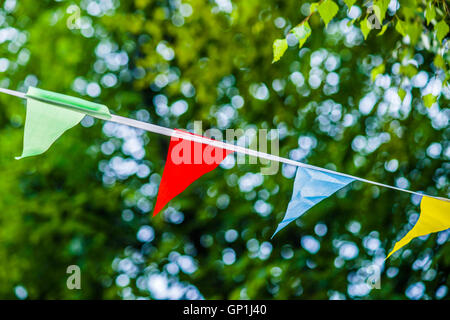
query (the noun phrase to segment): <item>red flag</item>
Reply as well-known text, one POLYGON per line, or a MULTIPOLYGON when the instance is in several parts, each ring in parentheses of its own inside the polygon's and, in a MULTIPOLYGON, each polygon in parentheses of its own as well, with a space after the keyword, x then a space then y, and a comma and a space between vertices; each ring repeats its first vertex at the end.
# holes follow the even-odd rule
MULTIPOLYGON (((161 211, 161 210, 169 201, 182 192, 192 183, 197 179, 216 168, 225 158, 229 154, 233 151, 213 146, 176 137, 171 137, 167 158, 160 185, 154 210, 153 217, 161 211)), ((174 129, 180 131, 182 130, 174 129)))

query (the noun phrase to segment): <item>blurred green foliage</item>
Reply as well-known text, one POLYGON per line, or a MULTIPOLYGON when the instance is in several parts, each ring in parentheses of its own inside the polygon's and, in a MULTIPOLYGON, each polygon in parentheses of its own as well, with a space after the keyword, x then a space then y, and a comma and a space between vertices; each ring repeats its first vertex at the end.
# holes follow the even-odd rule
MULTIPOLYGON (((40 299, 184 298, 231 299, 359 299, 447 298, 450 249, 446 243, 449 230, 415 240, 384 263, 387 251, 417 221, 419 200, 404 193, 356 182, 315 207, 270 240, 291 198, 294 169, 283 165, 277 175, 261 176, 258 165, 239 165, 216 169, 193 184, 156 217, 151 217, 170 139, 87 117, 58 140, 45 155, 16 161, 13 157, 20 154, 25 112, 23 100, 0 95, 0 165, 2 169, 0 205, 0 297, 40 299), (371 264, 381 265, 381 289, 367 290, 365 272, 371 264), (75 264, 81 266, 81 290, 66 289, 67 266, 75 264)), ((401 35, 390 27, 382 37, 364 37, 359 28, 352 27, 344 10, 325 27, 316 14, 308 20, 313 33, 300 51, 291 44, 280 61, 272 65, 272 41, 297 24, 300 15, 307 15, 303 1, 97 0, 67 1, 2 0, 0 14, 0 86, 23 91, 30 85, 107 104, 114 113, 169 127, 192 129, 194 120, 203 120, 203 128, 233 128, 280 129, 280 155, 369 179, 445 197, 449 197, 449 88, 436 68, 435 55, 418 47, 405 64, 402 55, 409 46, 399 46, 401 35), (441 95, 427 109, 421 97, 426 94, 441 95)))
MULTIPOLYGON (((373 30, 379 36, 383 36, 388 28, 392 27, 403 37, 402 41, 398 41, 397 45, 393 52, 394 58, 397 53, 402 52, 401 59, 410 59, 419 51, 425 50, 434 55, 434 67, 446 84, 450 78, 450 73, 448 59, 448 44, 443 41, 450 32, 450 8, 447 1, 421 0, 398 0, 394 1, 386 0, 375 0, 366 2, 354 0, 343 0, 341 7, 349 19, 347 26, 357 26, 357 21, 365 40, 373 30)), ((298 42, 300 49, 311 34, 308 21, 317 11, 326 26, 334 18, 338 16, 339 6, 332 0, 320 0, 311 4, 307 2, 302 5, 302 10, 306 17, 296 26, 287 33, 285 38, 275 40, 273 45, 274 51, 274 62, 279 60, 287 49, 289 40, 298 42)), ((431 99, 436 100, 440 95, 434 95, 430 93, 424 97, 426 107, 432 105, 425 100, 431 99)), ((383 63, 374 69, 385 68, 383 63)), ((399 87, 404 86, 406 83, 400 83, 399 87)), ((404 63, 406 61, 398 61, 404 63)))

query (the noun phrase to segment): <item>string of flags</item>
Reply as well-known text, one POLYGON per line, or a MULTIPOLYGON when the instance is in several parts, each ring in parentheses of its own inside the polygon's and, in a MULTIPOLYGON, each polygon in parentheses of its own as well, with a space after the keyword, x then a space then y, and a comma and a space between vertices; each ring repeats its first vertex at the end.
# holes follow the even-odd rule
POLYGON ((289 164, 297 167, 292 196, 283 219, 279 224, 273 236, 318 203, 356 180, 371 184, 417 195, 421 197, 419 219, 411 230, 397 242, 386 258, 410 242, 414 238, 448 229, 450 225, 450 200, 446 198, 435 197, 346 174, 299 162, 289 159, 196 135, 182 130, 168 128, 111 114, 107 106, 82 99, 32 87, 26 93, 0 88, 0 92, 19 97, 27 100, 27 106, 22 155, 16 159, 43 154, 66 131, 76 125, 87 115, 104 120, 118 123, 171 137, 165 166, 159 188, 153 215, 157 214, 175 197, 181 193, 196 180, 205 174, 213 170, 231 153, 236 152, 258 157, 268 160, 289 164), (195 150, 181 156, 185 161, 178 161, 174 154, 184 146, 188 146, 187 150, 195 150), (206 159, 207 155, 214 160, 206 159))

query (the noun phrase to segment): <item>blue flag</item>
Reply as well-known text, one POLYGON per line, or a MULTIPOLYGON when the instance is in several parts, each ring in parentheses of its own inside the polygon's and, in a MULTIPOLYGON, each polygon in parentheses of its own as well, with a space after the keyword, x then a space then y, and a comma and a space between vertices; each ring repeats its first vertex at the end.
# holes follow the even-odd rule
POLYGON ((282 222, 278 226, 273 236, 291 222, 299 217, 312 207, 324 199, 330 196, 334 193, 348 184, 355 180, 355 179, 340 175, 302 167, 298 167, 295 179, 293 194, 282 222))

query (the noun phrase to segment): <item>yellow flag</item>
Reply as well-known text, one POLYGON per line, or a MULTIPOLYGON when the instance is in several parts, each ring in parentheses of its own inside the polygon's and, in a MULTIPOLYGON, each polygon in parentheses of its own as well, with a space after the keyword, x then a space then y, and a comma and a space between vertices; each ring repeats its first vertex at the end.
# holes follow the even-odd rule
POLYGON ((396 251, 410 242, 413 238, 422 236, 427 234, 441 231, 450 228, 450 202, 446 200, 439 200, 431 197, 423 196, 421 202, 421 212, 418 220, 412 229, 399 241, 395 245, 393 250, 389 254, 386 259, 396 251))

